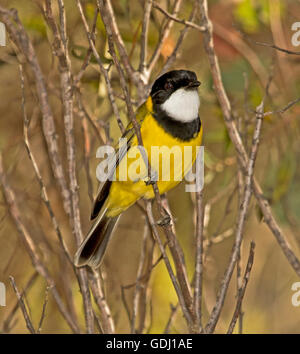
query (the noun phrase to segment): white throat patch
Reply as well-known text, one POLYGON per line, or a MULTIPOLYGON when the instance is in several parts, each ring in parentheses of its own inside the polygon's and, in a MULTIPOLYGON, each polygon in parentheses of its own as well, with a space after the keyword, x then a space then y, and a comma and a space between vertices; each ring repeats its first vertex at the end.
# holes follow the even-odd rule
POLYGON ((198 117, 198 112, 200 105, 200 100, 199 95, 197 90, 185 90, 184 88, 180 88, 173 93, 171 95, 160 107, 172 118, 179 121, 184 122, 190 122, 198 117))

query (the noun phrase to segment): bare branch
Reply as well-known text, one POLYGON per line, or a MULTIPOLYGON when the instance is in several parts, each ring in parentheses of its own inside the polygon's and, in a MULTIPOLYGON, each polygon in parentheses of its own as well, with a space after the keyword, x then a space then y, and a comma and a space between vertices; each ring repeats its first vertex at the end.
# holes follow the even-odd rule
POLYGON ((134 293, 133 298, 133 309, 131 321, 131 333, 134 334, 136 333, 136 327, 135 329, 136 320, 138 312, 138 307, 140 299, 141 293, 141 286, 142 288, 141 280, 142 274, 146 259, 146 248, 147 244, 148 226, 146 222, 145 223, 144 230, 143 234, 141 252, 138 268, 134 293))
POLYGON ((180 305, 187 322, 188 326, 192 329, 193 325, 192 319, 189 311, 186 306, 186 301, 179 285, 174 274, 169 260, 165 251, 164 247, 157 230, 154 219, 152 211, 151 201, 146 201, 146 207, 148 219, 152 230, 153 235, 159 247, 160 251, 162 255, 172 282, 178 297, 180 305))
MULTIPOLYGON (((158 60, 165 41, 168 37, 171 29, 173 25, 174 21, 170 19, 168 19, 162 31, 161 37, 153 54, 148 65, 148 71, 150 74, 153 70, 158 60)), ((182 2, 182 0, 175 0, 175 2, 172 11, 172 16, 176 16, 178 13, 180 9, 182 2)))
POLYGON ((90 282, 94 298, 98 307, 100 311, 101 317, 101 323, 103 330, 104 333, 109 334, 114 334, 115 332, 115 327, 113 319, 111 315, 111 312, 104 295, 102 288, 98 271, 93 270, 93 274, 91 270, 89 272, 90 282))
MULTIPOLYGON (((181 31, 179 37, 175 46, 171 54, 166 61, 161 71, 161 73, 165 73, 171 66, 174 62, 176 58, 180 48, 187 34, 189 29, 192 28, 187 25, 185 25, 185 26, 181 31)), ((195 1, 191 12, 189 16, 188 22, 192 22, 194 19, 196 15, 198 7, 197 6, 197 1, 195 1)))
MULTIPOLYGON (((91 46, 89 46, 89 47, 82 65, 79 71, 75 77, 74 78, 74 86, 76 87, 80 82, 83 76, 85 71, 89 64, 93 53, 91 46)), ((97 7, 96 7, 93 21, 92 26, 92 30, 90 35, 93 42, 95 42, 95 37, 96 27, 98 15, 99 12, 97 7)))
POLYGON ((169 13, 161 7, 158 3, 154 2, 153 3, 153 7, 157 9, 167 17, 173 21, 195 29, 201 32, 205 31, 205 27, 204 26, 200 26, 192 22, 184 20, 185 19, 180 19, 173 15, 169 13))
POLYGON ((60 312, 74 333, 79 333, 79 328, 75 321, 71 317, 66 308, 56 288, 55 283, 48 270, 42 261, 39 255, 35 244, 30 234, 25 226, 22 221, 20 215, 21 215, 17 205, 15 196, 7 180, 7 178, 3 169, 2 156, 0 153, 0 180, 5 200, 7 204, 10 215, 12 219, 16 226, 22 240, 25 245, 34 267, 41 276, 46 279, 46 281, 51 290, 53 296, 56 302, 60 312))
MULTIPOLYGON (((129 91, 125 76, 117 56, 114 45, 114 39, 113 24, 110 20, 109 12, 106 12, 107 8, 103 0, 97 0, 97 4, 98 4, 102 19, 104 23, 107 32, 108 40, 109 51, 112 57, 117 70, 119 75, 121 87, 123 91, 127 110, 129 118, 132 123, 140 146, 143 146, 142 139, 138 123, 137 123, 132 105, 129 91)), ((106 5, 109 6, 107 1, 106 5)))
MULTIPOLYGON (((5 333, 9 333, 13 327, 14 326, 14 322, 13 324, 12 321, 18 309, 19 305, 19 301, 17 299, 17 302, 8 315, 3 322, 1 332, 5 333)), ((39 274, 37 273, 39 272, 35 271, 26 284, 23 291, 21 293, 21 299, 27 291, 32 287, 34 283, 37 279, 39 274)))
POLYGON ((149 23, 152 6, 152 0, 145 0, 144 5, 144 16, 142 26, 141 40, 140 61, 139 70, 142 75, 142 76, 146 76, 145 80, 147 83, 148 79, 148 74, 144 71, 146 71, 146 64, 148 49, 147 43, 148 39, 148 33, 149 23))
POLYGON ((59 226, 51 204, 48 195, 45 185, 35 158, 32 152, 28 137, 29 121, 26 111, 25 102, 25 86, 24 80, 23 69, 21 64, 19 64, 20 76, 21 80, 22 102, 21 107, 22 105, 23 121, 24 119, 23 128, 24 140, 27 152, 32 164, 35 174, 40 186, 41 190, 41 196, 44 203, 47 209, 52 222, 53 227, 58 237, 58 239, 67 258, 69 262, 73 268, 73 262, 70 255, 69 251, 65 243, 59 226))
POLYGON ((241 287, 239 288, 237 301, 235 310, 231 321, 228 329, 227 334, 231 334, 233 331, 238 318, 240 314, 240 311, 248 282, 252 268, 254 259, 254 252, 255 244, 252 240, 250 247, 248 259, 247 264, 242 282, 241 287))
POLYGON ((120 59, 125 69, 126 73, 132 82, 136 84, 138 88, 139 87, 143 86, 139 73, 134 70, 130 62, 123 40, 119 31, 111 1, 112 0, 106 0, 105 2, 97 0, 97 3, 102 17, 102 19, 104 15, 107 16, 107 19, 110 24, 111 35, 113 36, 113 40, 117 47, 118 51, 120 55, 120 59))
POLYGON ((62 197, 64 202, 64 209, 69 216, 71 212, 70 199, 70 195, 64 173, 62 162, 59 153, 56 129, 53 114, 49 102, 48 93, 46 87, 45 79, 39 63, 33 46, 21 22, 15 9, 7 10, 0 6, 0 13, 2 21, 5 23, 11 38, 18 48, 24 55, 35 77, 36 90, 42 115, 42 122, 43 132, 47 145, 52 170, 56 180, 60 188, 62 197), (15 22, 16 26, 11 22, 12 18, 15 22))
POLYGON ((240 34, 241 32, 243 36, 244 37, 249 41, 255 44, 255 45, 267 47, 277 50, 281 52, 283 52, 290 55, 300 55, 300 52, 293 51, 286 49, 282 48, 278 46, 273 43, 267 43, 256 41, 250 38, 244 33, 243 34, 240 30, 240 34))
MULTIPOLYGON (((239 256, 246 218, 252 194, 252 187, 255 163, 259 146, 259 142, 263 119, 264 103, 264 98, 261 103, 257 108, 256 123, 255 130, 253 136, 250 158, 248 163, 247 174, 245 178, 245 185, 243 195, 242 203, 239 210, 236 233, 236 236, 229 263, 224 275, 219 292, 218 293, 216 305, 213 309, 206 327, 206 332, 211 333, 214 331, 216 325, 223 307, 227 291, 235 265, 239 256)), ((268 89, 267 85, 266 92, 268 89)))
POLYGON ((81 123, 83 136, 84 144, 83 142, 84 148, 84 164, 88 188, 88 194, 90 199, 91 205, 93 202, 93 185, 91 176, 90 171, 90 166, 89 162, 91 145, 89 131, 88 132, 87 120, 86 118, 81 116, 81 123))
POLYGON ((203 271, 203 242, 204 220, 204 212, 203 193, 202 189, 200 192, 196 192, 196 254, 195 277, 194 300, 194 309, 196 320, 196 325, 199 332, 203 331, 202 330, 202 293, 203 271))
POLYGON ((279 113, 282 114, 284 113, 294 105, 298 103, 299 101, 300 103, 300 97, 288 103, 287 105, 280 109, 273 111, 269 111, 264 113, 264 116, 269 116, 267 115, 275 114, 279 113))
POLYGON ((46 314, 46 308, 48 303, 48 299, 49 287, 47 287, 46 290, 45 295, 45 299, 43 305, 41 316, 38 327, 37 333, 40 333, 42 329, 42 327, 46 314))
POLYGON ((31 334, 35 334, 36 333, 29 315, 26 308, 25 304, 21 295, 16 285, 14 278, 11 275, 10 277, 10 281, 13 288, 15 292, 18 299, 19 305, 22 311, 24 319, 25 319, 26 325, 28 329, 31 334))
POLYGON ((176 314, 178 308, 178 304, 175 306, 174 306, 171 304, 170 303, 171 312, 167 323, 163 333, 165 334, 169 334, 171 325, 172 325, 172 323, 176 314))
POLYGON ((82 5, 80 0, 76 0, 79 11, 83 22, 89 43, 100 69, 100 71, 103 75, 104 76, 110 102, 115 116, 122 134, 125 132, 125 128, 122 122, 117 105, 115 101, 115 97, 113 91, 110 79, 109 80, 108 70, 105 69, 96 48, 92 37, 90 31, 86 18, 83 11, 82 5))

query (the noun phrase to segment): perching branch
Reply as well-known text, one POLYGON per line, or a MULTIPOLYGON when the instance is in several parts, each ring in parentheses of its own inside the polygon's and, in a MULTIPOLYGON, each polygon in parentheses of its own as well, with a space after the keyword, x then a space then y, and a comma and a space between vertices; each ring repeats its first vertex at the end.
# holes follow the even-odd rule
POLYGON ((146 201, 146 207, 148 219, 152 230, 153 235, 159 247, 160 251, 162 255, 168 271, 170 277, 179 300, 179 302, 188 325, 192 328, 193 323, 190 312, 186 306, 186 302, 184 296, 175 276, 173 271, 169 260, 166 254, 163 244, 161 240, 153 217, 151 201, 146 201))

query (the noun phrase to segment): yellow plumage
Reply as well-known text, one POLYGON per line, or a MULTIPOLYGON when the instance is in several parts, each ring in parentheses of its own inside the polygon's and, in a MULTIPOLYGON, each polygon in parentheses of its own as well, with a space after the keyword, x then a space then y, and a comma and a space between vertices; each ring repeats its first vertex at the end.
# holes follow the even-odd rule
MULTIPOLYGON (((180 148, 182 152, 181 161, 175 161, 170 160, 170 181, 158 180, 157 184, 160 194, 164 193, 175 187, 189 170, 196 159, 197 147, 201 145, 202 137, 202 125, 198 134, 191 141, 182 141, 167 133, 159 124, 152 115, 152 101, 150 96, 145 104, 138 110, 137 119, 141 124, 140 128, 143 144, 150 162, 151 168, 157 172, 160 177, 163 173, 162 168, 162 154, 153 166, 152 162, 151 147, 155 146, 160 147, 166 146, 171 149, 176 146, 180 148), (183 158, 185 147, 191 147, 192 153, 191 161, 185 167, 183 158), (181 176, 177 175, 181 172, 181 176)), ((146 185, 148 174, 146 168, 140 173, 145 176, 142 180, 134 181, 130 180, 124 181, 117 181, 121 174, 120 169, 124 174, 124 170, 128 171, 133 164, 139 160, 141 161, 142 157, 137 148, 138 140, 136 136, 134 136, 130 145, 131 147, 127 153, 127 169, 124 165, 126 160, 122 159, 116 170, 116 181, 112 182, 109 194, 105 204, 107 208, 107 217, 117 216, 142 197, 149 199, 154 197, 153 189, 151 185, 146 185), (130 156, 137 154, 135 157, 128 157, 130 156)))

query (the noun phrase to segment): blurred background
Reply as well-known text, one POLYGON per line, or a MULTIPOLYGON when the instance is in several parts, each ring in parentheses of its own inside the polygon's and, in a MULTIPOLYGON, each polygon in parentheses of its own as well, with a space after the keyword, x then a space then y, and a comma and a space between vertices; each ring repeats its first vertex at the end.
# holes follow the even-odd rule
MULTIPOLYGON (((267 47, 255 45, 254 41, 276 44, 281 47, 296 51, 300 50, 291 43, 293 23, 299 21, 300 2, 296 0, 209 0, 209 13, 215 28, 214 36, 216 53, 219 57, 223 81, 231 102, 245 143, 250 143, 255 119, 254 109, 261 101, 268 78, 272 71, 274 75, 265 111, 280 109, 300 95, 300 56, 286 54, 267 47)), ((204 127, 205 165, 204 202, 211 205, 208 223, 205 228, 205 238, 217 240, 206 249, 204 261, 203 316, 205 322, 215 303, 217 293, 231 250, 238 207, 236 154, 226 131, 222 114, 214 93, 207 58, 204 52, 201 33, 190 28, 171 68, 194 70, 202 84, 200 88, 201 101, 200 116, 204 127)), ((41 199, 40 188, 24 145, 20 78, 14 45, 7 39, 7 47, 0 47, 0 146, 4 166, 10 185, 15 192, 23 223, 27 227, 55 281, 61 295, 65 299, 72 294, 79 323, 84 326, 82 303, 78 285, 71 268, 64 258, 46 208, 41 199)), ((300 308, 292 305, 292 284, 300 280, 288 263, 271 232, 263 221, 254 199, 252 198, 241 253, 242 272, 246 264, 250 241, 254 240, 256 244, 254 263, 243 304, 243 333, 300 333, 300 308)), ((265 117, 255 173, 278 221, 295 253, 299 258, 300 226, 300 120, 300 104, 281 114, 273 114, 265 117)), ((96 151, 108 132, 113 142, 119 138, 120 132, 107 97, 106 85, 93 56, 80 81, 80 91, 86 114, 95 122, 93 126, 74 109, 77 171, 79 183, 81 221, 84 234, 88 231, 92 196, 97 191, 96 168, 97 164, 96 151), (87 169, 92 177, 88 184, 87 169)), ((139 208, 133 205, 122 217, 101 269, 105 287, 105 295, 115 321, 116 333, 128 333, 130 328, 121 287, 135 283, 141 251, 145 220, 139 208)), ((9 282, 9 275, 13 276, 20 290, 24 289, 34 275, 25 297, 33 323, 37 325, 41 316, 47 286, 44 279, 37 276, 14 224, 9 215, 2 193, 0 193, 0 279, 7 287, 7 307, 0 307, 0 331, 16 303, 16 297, 9 282)), ((0 6, 7 8, 16 8, 36 51, 45 79, 57 129, 60 152, 65 167, 67 163, 64 133, 59 73, 51 48, 52 37, 39 8, 43 1, 0 0, 0 6)), ((77 248, 51 171, 41 125, 41 114, 37 104, 35 86, 30 68, 26 65, 26 110, 30 120, 29 139, 64 238, 72 254, 77 248)), ((164 331, 171 313, 170 304, 177 305, 177 298, 163 262, 159 262, 153 270, 146 296, 147 302, 145 332, 160 333, 164 331)), ((189 279, 192 279, 195 266, 195 234, 194 195, 185 192, 183 182, 168 194, 179 242, 183 246, 189 279)), ((113 0, 113 5, 119 27, 133 66, 138 67, 139 45, 143 15, 143 1, 113 0)), ((75 1, 65 0, 68 40, 73 74, 79 73, 88 48, 86 36, 75 1)), ((69 333, 70 329, 60 315, 50 293, 42 333, 69 333)), ((165 42, 158 61, 152 73, 150 83, 156 78, 175 46, 183 25, 175 22, 165 42)), ((221 334, 226 331, 234 310, 236 295, 236 275, 234 274, 216 332, 221 334)), ((158 42, 161 26, 167 18, 156 9, 152 9, 148 41, 150 58, 158 42)), ((110 65, 111 58, 107 50, 107 38, 103 23, 98 16, 96 27, 96 47, 105 65, 110 65)), ((110 73, 124 124, 128 122, 116 71, 113 66, 110 73)), ((181 312, 177 310, 170 326, 170 333, 183 333, 187 331, 181 312)), ((11 333, 28 333, 19 308, 13 317, 11 333)), ((91 27, 95 10, 95 1, 83 1, 84 10, 91 27)), ((176 17, 187 20, 192 8, 192 1, 184 2, 176 17)), ((131 312, 134 287, 122 290, 131 312)), ((170 9, 174 2, 168 0, 158 2, 163 9, 170 9)), ((159 258, 160 252, 155 247, 154 260, 159 258)), ((132 87, 133 100, 137 94, 132 87)))

